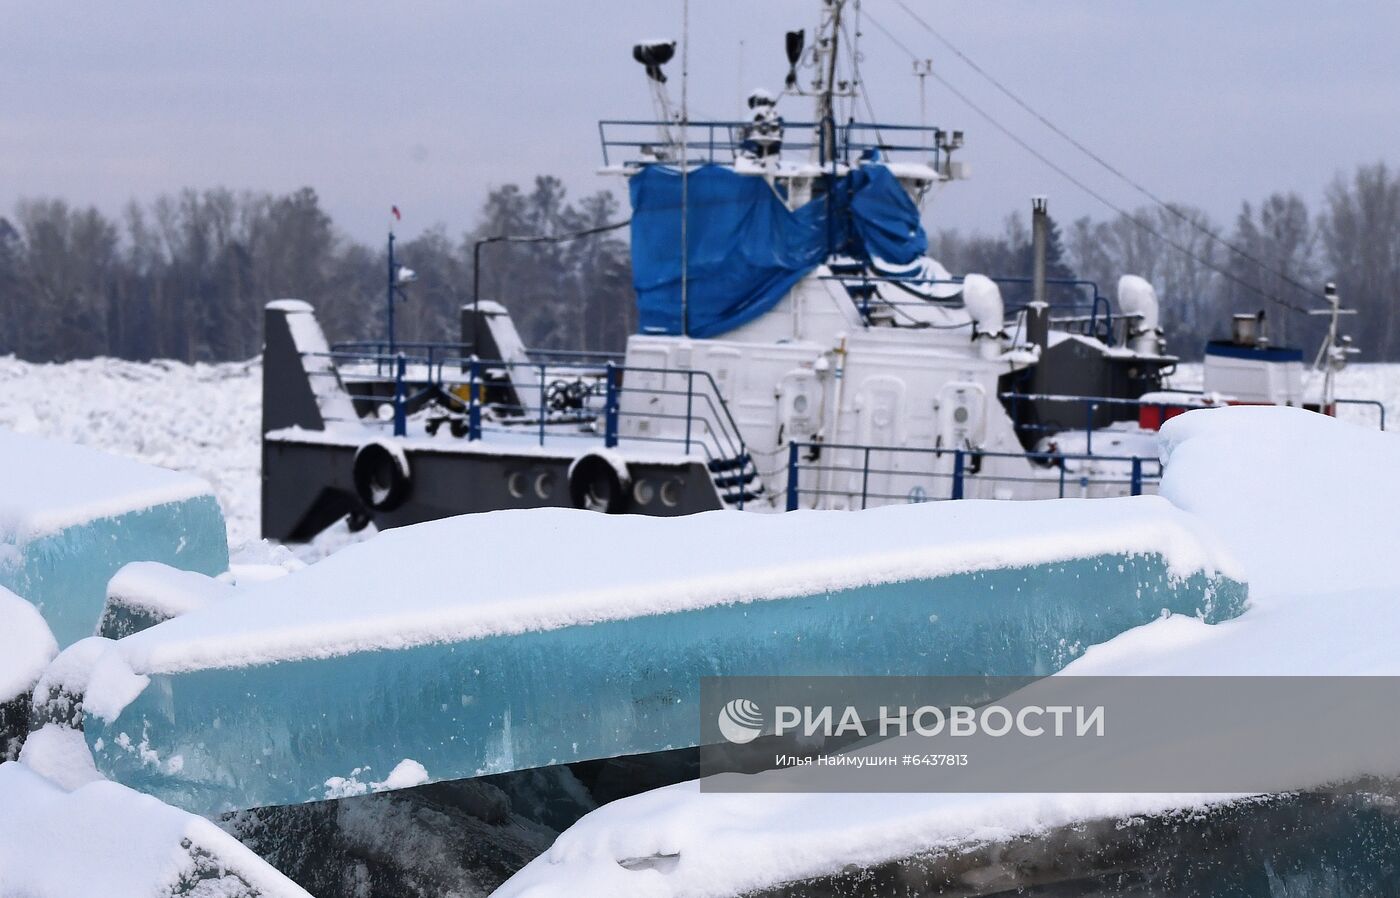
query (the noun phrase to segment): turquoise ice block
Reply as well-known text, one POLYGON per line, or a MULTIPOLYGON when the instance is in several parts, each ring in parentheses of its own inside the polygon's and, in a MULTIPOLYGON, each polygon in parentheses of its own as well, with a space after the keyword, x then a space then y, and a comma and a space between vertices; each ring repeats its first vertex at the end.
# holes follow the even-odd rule
POLYGON ((1071 503, 1060 517, 1036 510, 1031 517, 1061 523, 1053 547, 1026 551, 1027 533, 1010 512, 1034 507, 1010 502, 955 516, 916 509, 783 516, 754 525, 726 512, 692 519, 615 519, 563 512, 473 516, 393 531, 309 568, 111 644, 145 687, 108 720, 88 711, 84 729, 100 771, 115 780, 197 813, 301 802, 404 784, 389 774, 408 758, 435 781, 697 744, 700 677, 718 675, 1034 675, 1055 672, 1085 648, 1170 611, 1220 620, 1242 611, 1247 590, 1173 519, 1156 500, 1119 506, 1136 516, 1123 527, 1092 525, 1071 503), (531 546, 519 537, 557 535, 561 528, 579 541, 566 561, 590 557, 592 542, 649 548, 640 571, 600 566, 523 572, 531 546), (476 546, 484 552, 477 570, 433 563, 448 545, 476 546), (828 566, 820 576, 801 574, 818 559, 828 566), (1002 517, 1010 530, 1004 537, 991 532, 1002 517), (634 587, 654 583, 652 599, 634 587), (410 582, 391 595, 395 576, 410 582))
POLYGON ((108 581, 119 568, 132 561, 154 561, 212 576, 228 569, 226 527, 222 512, 206 484, 196 478, 86 448, 0 431, 0 456, 16 474, 0 492, 0 583, 39 608, 61 647, 93 634, 103 609, 108 581))

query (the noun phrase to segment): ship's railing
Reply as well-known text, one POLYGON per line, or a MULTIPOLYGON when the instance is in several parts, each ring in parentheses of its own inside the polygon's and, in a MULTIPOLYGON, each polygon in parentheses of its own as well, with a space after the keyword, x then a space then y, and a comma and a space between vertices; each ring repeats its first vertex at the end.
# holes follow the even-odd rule
POLYGON ((1163 466, 1158 458, 1133 455, 1093 455, 1082 453, 1036 452, 1015 453, 923 447, 895 447, 794 441, 788 444, 786 510, 801 509, 804 496, 819 502, 827 497, 853 501, 862 509, 875 505, 964 499, 975 484, 1022 487, 1029 497, 1042 498, 1087 495, 1093 490, 1126 490, 1128 495, 1140 495, 1160 482, 1163 466), (1037 466, 1021 474, 983 472, 986 462, 997 459, 1022 460, 1037 466))
POLYGON ((390 371, 386 377, 341 377, 347 391, 360 407, 387 407, 389 414, 381 418, 372 414, 361 420, 368 426, 382 426, 401 438, 408 434, 410 418, 423 415, 425 431, 431 435, 445 427, 455 436, 473 442, 505 436, 528 440, 542 447, 568 442, 601 441, 604 448, 615 448, 625 439, 628 444, 661 444, 686 456, 700 456, 712 470, 715 463, 743 464, 749 450, 715 380, 709 371, 620 365, 614 362, 509 362, 429 352, 414 356, 404 351, 388 357, 380 353, 337 349, 325 354, 344 375, 358 368, 390 371), (624 437, 624 421, 640 417, 660 427, 630 428, 624 437), (651 386, 637 386, 636 381, 651 380, 651 386), (641 401, 626 403, 628 396, 641 401))
MULTIPOLYGON (((598 125, 604 165, 609 166, 617 162, 632 164, 676 163, 680 158, 680 146, 684 143, 686 160, 691 164, 732 162, 744 148, 752 122, 715 120, 691 121, 685 124, 658 120, 601 120, 598 125)), ((857 122, 836 125, 837 156, 847 164, 870 152, 878 152, 884 156, 909 153, 923 154, 923 160, 936 170, 941 170, 942 155, 937 138, 940 129, 932 126, 857 122)), ((783 121, 781 151, 809 153, 817 148, 815 122, 783 121)))
POLYGON ((1378 426, 1381 431, 1386 431, 1386 407, 1384 403, 1378 400, 1370 399, 1338 398, 1333 400, 1336 405, 1350 405, 1373 408, 1377 411, 1378 426))
MULTIPOLYGON (((962 285, 965 278, 956 276, 947 279, 871 275, 865 272, 846 274, 835 272, 822 279, 842 282, 866 324, 871 323, 873 313, 880 308, 925 307, 938 301, 923 299, 910 287, 914 285, 962 285), (874 287, 885 283, 912 295, 909 300, 874 299, 874 287)), ((1115 332, 1115 320, 1108 298, 1102 294, 1096 281, 1082 279, 1048 278, 1046 282, 1049 287, 1084 295, 1083 299, 1068 301, 1053 299, 1049 302, 1052 324, 1070 328, 1077 327, 1080 333, 1099 339, 1107 345, 1113 346, 1121 338, 1115 332)), ((1028 285, 1033 283, 1032 278, 996 275, 987 277, 999 285, 1028 285)), ((1013 315, 1027 309, 1026 303, 1008 305, 1005 311, 1013 315)), ((1120 323, 1125 319, 1120 316, 1116 321, 1120 323)))
MULTIPOLYGON (((471 357, 473 348, 472 343, 449 341, 397 341, 393 344, 380 340, 340 341, 331 345, 331 351, 346 356, 360 356, 375 362, 377 376, 390 377, 393 373, 393 360, 400 351, 413 359, 423 359, 428 364, 435 364, 443 359, 471 357)), ((525 350, 531 362, 604 364, 609 361, 621 361, 625 354, 598 350, 572 350, 532 347, 525 350)))

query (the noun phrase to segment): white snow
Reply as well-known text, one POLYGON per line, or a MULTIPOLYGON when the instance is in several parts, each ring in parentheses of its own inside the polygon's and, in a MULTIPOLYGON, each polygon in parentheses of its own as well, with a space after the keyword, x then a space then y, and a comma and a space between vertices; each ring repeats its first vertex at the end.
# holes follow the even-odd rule
POLYGON ((397 764, 383 781, 369 781, 370 767, 357 767, 344 777, 336 776, 324 781, 325 790, 323 796, 327 800, 357 796, 377 792, 409 788, 427 783, 430 777, 423 765, 413 759, 404 759, 397 764))
POLYGON ((0 702, 8 701, 29 691, 39 679, 45 667, 58 651, 58 646, 41 614, 33 605, 0 586, 0 702))
POLYGON ((27 736, 19 757, 20 762, 65 790, 70 791, 90 783, 106 779, 96 768, 91 752, 81 731, 55 723, 47 723, 27 736))
POLYGON ((844 512, 798 512, 781 515, 738 515, 720 511, 678 518, 603 515, 569 509, 541 509, 462 516, 391 530, 284 578, 242 587, 235 602, 216 603, 122 640, 117 647, 132 671, 149 674, 398 648, 823 592, 880 583, 1118 553, 1161 555, 1175 576, 1201 571, 1234 575, 1238 567, 1198 538, 1189 518, 1158 497, 1144 498, 1007 503, 970 501, 886 507, 855 515, 844 512), (441 573, 447 561, 471 565, 473 587, 441 573))
POLYGON ((228 584, 199 573, 181 570, 156 562, 132 562, 121 568, 108 583, 107 593, 109 605, 118 602, 124 606, 156 612, 161 618, 178 616, 224 598, 232 593, 232 587, 228 584))
POLYGON ((1159 493, 1208 524, 1242 561, 1254 594, 1263 596, 1344 592, 1355 588, 1393 586, 1400 580, 1386 559, 1396 544, 1395 514, 1400 505, 1400 441, 1395 435, 1348 424, 1299 409, 1264 407, 1237 407, 1193 411, 1168 421, 1161 430, 1163 456, 1168 464, 1159 493))
POLYGON ((147 676, 135 674, 115 647, 117 643, 102 637, 88 637, 64 649, 44 670, 35 688, 36 695, 44 697, 57 693, 81 697, 84 710, 109 721, 114 720, 125 706, 145 689, 150 680, 147 676))
MULTIPOLYGON (((1193 411, 1170 422, 1163 436, 1170 456, 1164 493, 1196 513, 1251 575, 1251 607, 1239 618, 1213 625, 1178 616, 1163 618, 1089 650, 1058 675, 1400 675, 1399 575, 1383 550, 1400 542, 1400 522, 1393 516, 1400 485, 1400 444, 1391 436, 1293 409, 1233 408, 1193 411)), ((1235 799, 1240 796, 1141 794, 896 794, 890 795, 701 793, 694 781, 614 802, 585 817, 496 894, 537 898, 556 895, 696 896, 730 894, 940 848, 996 841, 1081 821, 1154 813, 1235 799)), ((1328 782, 1355 758, 1374 758, 1372 747, 1338 744, 1335 751, 1310 754, 1299 787, 1328 782)), ((801 775, 790 770, 758 774, 767 778, 801 775)))
POLYGON ((415 760, 406 758, 396 765, 383 782, 376 784, 380 789, 389 790, 408 788, 426 783, 429 779, 428 773, 423 765, 415 760))
POLYGON ((18 544, 86 522, 210 494, 210 487, 200 479, 80 446, 0 429, 0 468, 7 472, 4 490, 0 492, 0 540, 18 544))
POLYGON ((307 893, 208 820, 187 813, 109 781, 92 781, 69 792, 22 764, 10 762, 0 767, 0 895, 30 898, 71 898, 90 895, 122 896, 126 898, 161 898, 176 893, 180 878, 194 876, 202 854, 211 880, 202 883, 193 894, 214 898, 235 895, 244 883, 266 898, 308 898, 307 893))

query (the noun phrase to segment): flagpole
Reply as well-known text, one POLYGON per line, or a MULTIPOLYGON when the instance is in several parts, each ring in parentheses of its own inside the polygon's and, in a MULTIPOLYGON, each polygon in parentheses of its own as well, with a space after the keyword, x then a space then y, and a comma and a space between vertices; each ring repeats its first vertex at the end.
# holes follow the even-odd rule
POLYGON ((395 274, 396 270, 394 254, 395 235, 394 230, 394 221, 401 217, 396 205, 391 207, 388 235, 386 307, 387 317, 387 331, 389 356, 394 357, 397 352, 395 326, 395 274))

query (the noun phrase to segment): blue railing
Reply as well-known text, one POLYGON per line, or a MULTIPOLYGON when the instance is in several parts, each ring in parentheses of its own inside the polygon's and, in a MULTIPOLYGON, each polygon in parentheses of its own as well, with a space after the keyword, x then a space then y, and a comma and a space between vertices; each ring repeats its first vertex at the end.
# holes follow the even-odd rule
MULTIPOLYGON (((636 151, 623 161, 627 163, 648 164, 660 161, 655 152, 658 148, 675 155, 683 140, 688 162, 697 163, 731 162, 740 152, 752 123, 744 121, 692 121, 683 126, 678 122, 655 120, 601 120, 598 125, 604 165, 612 165, 617 150, 636 151), (661 138, 662 131, 673 136, 669 144, 661 138), (649 152, 651 158, 639 158, 649 152)), ((937 145, 938 128, 931 126, 854 122, 836 125, 838 157, 849 163, 868 151, 877 151, 882 154, 915 153, 925 154, 930 165, 937 170, 941 164, 941 152, 937 145)), ((784 121, 782 135, 783 151, 811 151, 817 147, 815 122, 784 121)))
MULTIPOLYGON (((361 419, 368 425, 391 425, 394 436, 408 436, 410 419, 431 403, 436 411, 423 421, 426 434, 435 434, 445 424, 453 435, 471 441, 487 440, 492 434, 527 435, 541 448, 552 440, 601 440, 605 448, 617 447, 623 439, 623 425, 630 417, 671 424, 657 432, 636 428, 625 436, 626 442, 668 444, 688 455, 697 454, 708 464, 748 458, 748 447, 712 375, 708 371, 590 363, 502 362, 428 352, 417 356, 402 352, 396 355, 340 350, 326 353, 341 373, 351 399, 363 405, 387 406, 391 414, 361 419), (392 374, 363 380, 352 377, 355 365, 392 374), (624 409, 625 396, 645 397, 646 412, 624 409), (657 384, 637 387, 637 381, 651 375, 657 384)), ((743 504, 742 488, 736 502, 743 504)))
POLYGON ((857 500, 861 509, 877 504, 964 499, 974 482, 1001 485, 1028 485, 1028 489, 1043 488, 1024 498, 1048 498, 1042 490, 1053 483, 1057 497, 1064 498, 1073 487, 1084 493, 1095 487, 1120 490, 1136 496, 1160 482, 1163 464, 1156 457, 1091 455, 1080 453, 1022 452, 989 452, 967 449, 893 447, 792 441, 788 445, 786 510, 799 510, 804 496, 819 499, 825 496, 857 500), (988 459, 1014 459, 1040 465, 1023 475, 982 473, 983 466, 988 459), (872 458, 884 454, 930 462, 921 470, 872 465, 872 458), (1119 477, 1084 466, 1091 462, 1098 466, 1106 463, 1125 470, 1119 477), (892 491, 888 482, 900 477, 913 485, 903 491, 892 491), (821 461, 835 454, 858 457, 860 461, 821 461), (814 476, 818 484, 802 487, 803 472, 814 476), (946 471, 934 470, 934 464, 950 456, 946 471), (927 484, 946 486, 942 492, 928 489, 927 484), (841 475, 845 484, 837 486, 829 482, 841 475))
MULTIPOLYGON (((379 340, 340 341, 331 345, 331 352, 345 356, 356 356, 376 359, 380 364, 382 376, 392 376, 395 353, 403 353, 409 358, 422 360, 427 364, 436 365, 440 360, 470 358, 474 349, 471 343, 446 341, 397 341, 392 352, 388 342, 379 340)), ((590 364, 601 364, 611 361, 622 361, 623 353, 598 350, 573 350, 532 347, 525 350, 528 357, 532 362, 556 361, 562 363, 573 361, 590 364)))

